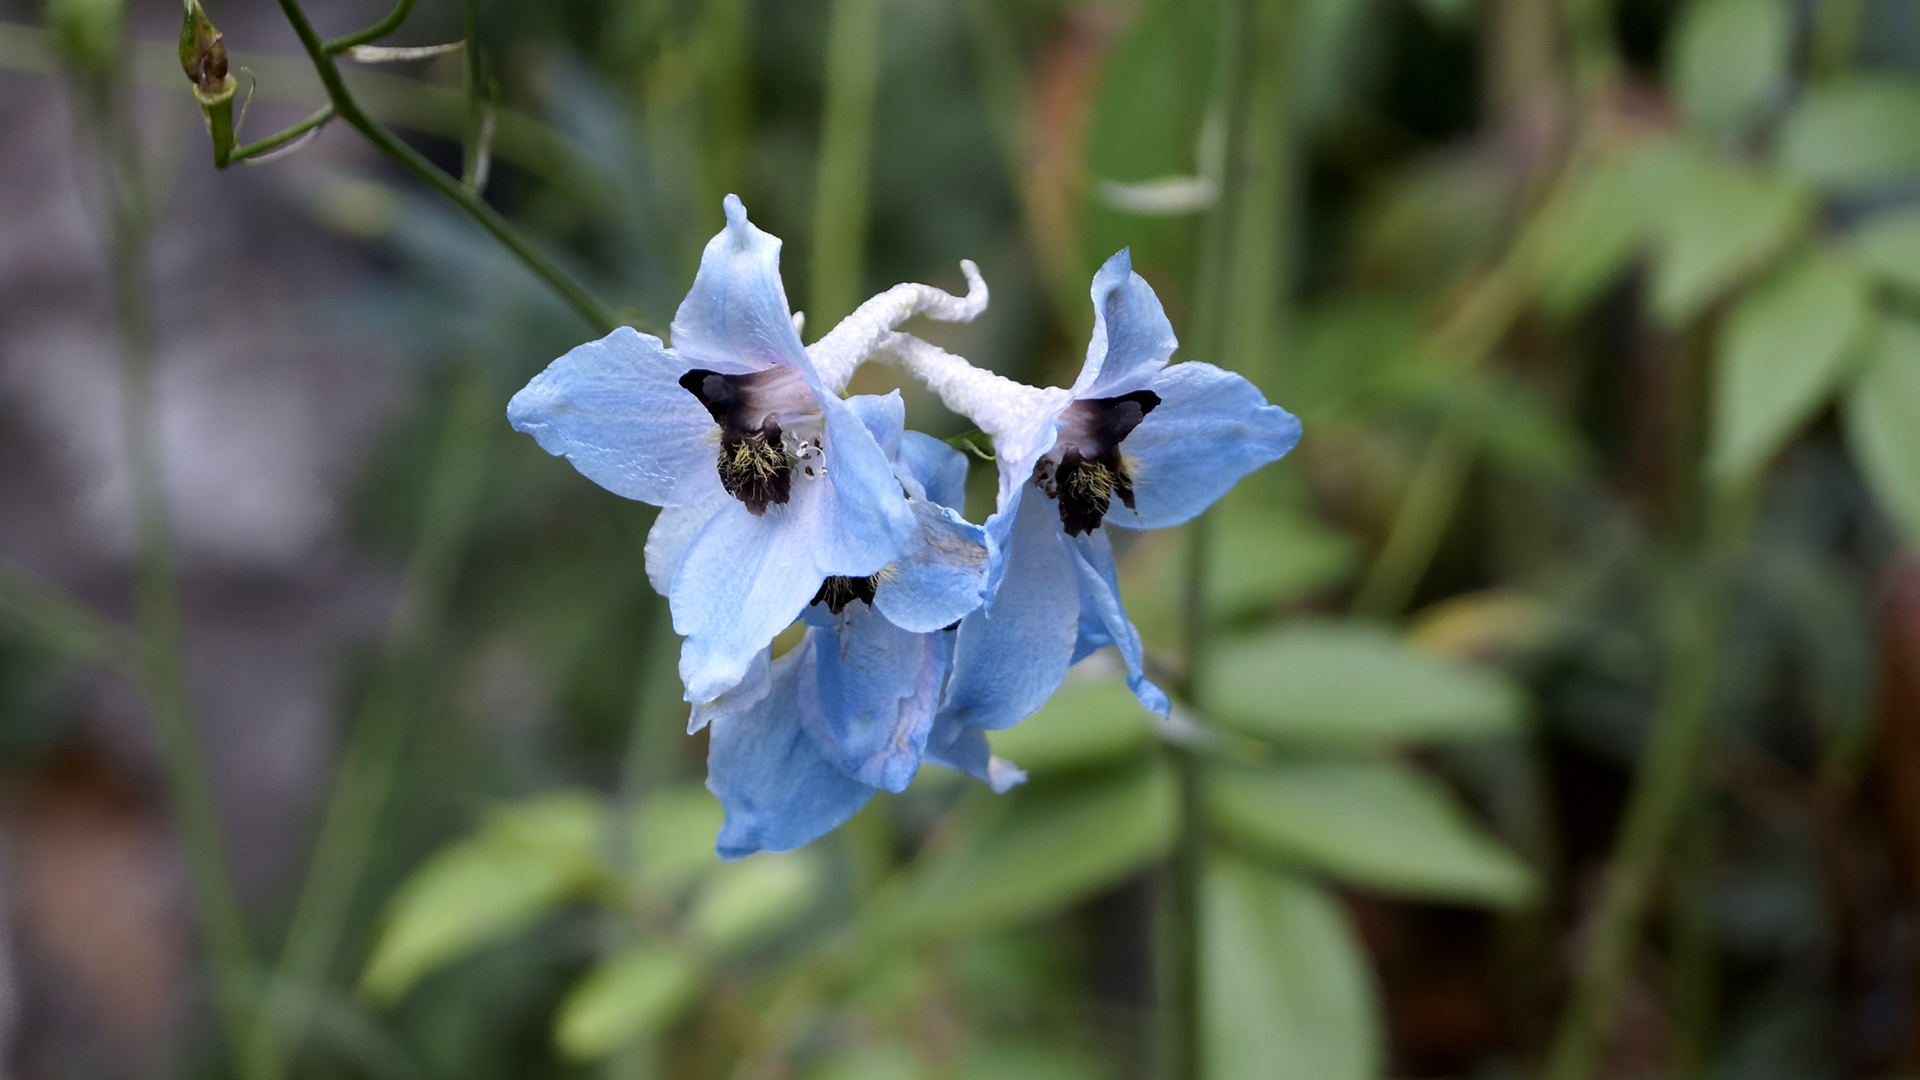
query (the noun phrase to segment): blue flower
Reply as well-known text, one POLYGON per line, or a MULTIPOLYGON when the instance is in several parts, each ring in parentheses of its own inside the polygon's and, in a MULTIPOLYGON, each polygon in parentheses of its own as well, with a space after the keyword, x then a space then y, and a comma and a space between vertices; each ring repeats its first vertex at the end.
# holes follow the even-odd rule
MULTIPOLYGON (((663 506, 647 548, 650 573, 659 549, 671 551, 672 575, 653 574, 654 585, 669 597, 675 630, 687 637, 679 663, 688 701, 707 702, 740 682, 773 637, 796 619, 829 577, 867 578, 896 560, 915 531, 915 518, 885 453, 855 413, 821 377, 799 337, 778 272, 780 241, 751 225, 738 198, 725 199, 727 225, 706 247, 696 279, 671 324, 672 348, 627 327, 570 351, 530 382, 508 405, 509 422, 594 481, 617 494, 663 506)), ((849 332, 832 351, 843 384, 864 337, 849 332)))
POLYGON ((1116 645, 1127 666, 1130 687, 1146 706, 1165 715, 1169 700, 1144 674, 1142 645, 1122 606, 1106 523, 1139 530, 1177 525, 1196 516, 1247 473, 1286 454, 1299 439, 1300 423, 1239 375, 1199 361, 1168 366, 1178 342, 1156 296, 1122 250, 1097 272, 1091 289, 1097 319, 1084 367, 1071 389, 1027 387, 981 370, 910 336, 894 333, 886 344, 894 359, 922 377, 952 409, 968 416, 992 437, 999 468, 999 507, 986 526, 995 548, 988 603, 961 622, 941 720, 964 728, 997 729, 1016 724, 1044 704, 1073 662, 1104 645, 1116 645))
POLYGON ((828 578, 805 611, 806 632, 797 646, 777 659, 762 650, 749 676, 729 692, 694 709, 691 727, 711 726, 708 786, 722 801, 727 817, 715 847, 723 858, 796 847, 834 828, 858 810, 878 790, 903 791, 924 759, 974 774, 1001 790, 1022 779, 1017 769, 991 758, 981 733, 935 723, 958 622, 979 606, 992 560, 985 532, 948 507, 962 501, 967 462, 956 450, 918 432, 903 432, 904 405, 897 394, 847 400, 889 455, 917 525, 897 560, 869 578, 828 578))

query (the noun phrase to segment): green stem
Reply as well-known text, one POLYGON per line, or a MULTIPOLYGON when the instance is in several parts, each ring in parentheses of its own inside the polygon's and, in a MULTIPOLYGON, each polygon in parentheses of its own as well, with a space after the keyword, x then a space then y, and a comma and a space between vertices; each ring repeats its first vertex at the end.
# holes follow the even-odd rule
POLYGON ((347 51, 355 45, 366 44, 384 37, 398 29, 408 18, 417 0, 397 0, 395 7, 378 23, 361 31, 325 42, 320 51, 324 57, 331 58, 347 51))
POLYGON ((358 712, 295 909, 273 983, 275 1028, 255 1031, 255 1053, 277 1042, 286 1058, 296 1054, 311 1022, 313 992, 326 978, 416 719, 423 707, 420 669, 426 664, 481 502, 488 465, 489 426, 497 419, 498 404, 483 374, 468 371, 454 388, 408 565, 404 593, 388 627, 379 668, 358 712))
POLYGON ((185 858, 200 929, 213 971, 218 1013, 231 1050, 251 1080, 272 1080, 279 1075, 277 1060, 247 1062, 244 1053, 247 1032, 255 1014, 255 962, 228 863, 220 820, 192 708, 182 649, 180 603, 168 532, 154 370, 155 332, 147 264, 149 208, 138 146, 115 85, 95 82, 81 89, 90 104, 89 127, 97 137, 110 205, 112 291, 122 379, 122 420, 135 530, 134 585, 140 676, 154 721, 175 825, 185 858))
MULTIPOLYGON (((616 315, 567 272, 525 238, 491 206, 373 120, 361 108, 349 92, 327 48, 344 41, 349 45, 363 42, 346 38, 323 44, 297 0, 280 0, 280 6, 300 39, 338 115, 366 137, 374 146, 450 201, 461 208, 589 322, 604 333, 623 325, 616 315)), ((403 0, 395 10, 404 18, 404 12, 411 7, 411 0, 403 0)), ((379 36, 366 30, 364 41, 379 36)))
POLYGON ((485 123, 484 73, 478 31, 477 0, 463 0, 463 39, 465 43, 465 71, 467 103, 463 141, 462 186, 477 194, 481 187, 482 158, 487 149, 482 145, 485 123))
POLYGON ((1641 758, 1590 939, 1544 1071, 1545 1080, 1585 1080, 1594 1073, 1605 1044, 1616 1001, 1629 969, 1663 856, 1669 848, 1697 774, 1701 747, 1712 710, 1719 649, 1729 606, 1729 563, 1737 554, 1752 513, 1750 495, 1716 498, 1702 565, 1684 605, 1672 642, 1668 672, 1650 741, 1641 758))
POLYGON ((241 161, 267 153, 293 141, 331 120, 335 115, 334 106, 330 103, 323 106, 298 123, 280 132, 262 139, 239 147, 232 151, 230 160, 241 161))
POLYGON ((1436 553, 1474 462, 1466 410, 1454 407, 1443 417, 1440 428, 1423 450, 1420 463, 1396 509, 1385 543, 1361 584, 1351 607, 1355 615, 1378 618, 1394 618, 1405 608, 1436 553))
POLYGON ((853 309, 858 299, 867 230, 873 120, 879 73, 881 0, 832 0, 826 59, 826 98, 813 223, 812 316, 817 333, 824 333, 853 309))
POLYGON ((76 661, 97 664, 137 678, 140 672, 140 649, 138 639, 124 627, 17 565, 0 559, 0 610, 10 613, 34 639, 65 658, 76 661))

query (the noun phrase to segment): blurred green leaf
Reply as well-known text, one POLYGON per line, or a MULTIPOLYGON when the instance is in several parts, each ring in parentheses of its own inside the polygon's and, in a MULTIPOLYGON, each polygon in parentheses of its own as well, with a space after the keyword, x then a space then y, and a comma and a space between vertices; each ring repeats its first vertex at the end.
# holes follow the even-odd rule
POLYGON ((1370 972, 1344 913, 1323 888, 1298 877, 1261 868, 1225 856, 1211 863, 1205 884, 1203 933, 1203 1022, 1208 1076, 1216 1080, 1376 1080, 1381 1070, 1381 1033, 1370 972))
POLYGON ((1911 79, 1889 76, 1865 76, 1819 85, 1811 89, 1782 127, 1777 143, 1778 160, 1787 171, 1818 185, 1844 192, 1863 190, 1920 173, 1920 88, 1911 79))
POLYGON ((1687 322, 1738 279, 1763 267, 1808 222, 1813 204, 1807 192, 1789 181, 1747 168, 1691 143, 1675 142, 1653 152, 1645 197, 1654 216, 1654 264, 1650 289, 1653 312, 1671 327, 1687 322))
POLYGON ((1911 207, 1874 216, 1849 237, 1849 249, 1863 265, 1887 282, 1913 293, 1920 293, 1920 207, 1911 207))
POLYGON ((988 733, 993 753, 1034 774, 1105 763, 1140 753, 1155 741, 1148 713, 1119 677, 1070 682, 1054 694, 1040 711, 1013 728, 988 733))
POLYGON ((1207 805, 1211 819, 1224 833, 1268 854, 1295 861, 1353 883, 1398 895, 1509 907, 1528 902, 1536 888, 1531 871, 1499 841, 1485 832, 1442 785, 1406 765, 1383 759, 1329 758, 1285 761, 1269 767, 1223 766, 1212 770, 1207 780, 1207 805))
POLYGON ((1920 325, 1907 318, 1889 319, 1870 360, 1854 381, 1845 398, 1845 423, 1849 444, 1873 494, 1889 517, 1912 544, 1920 544, 1920 325))
POLYGON ((385 925, 362 979, 363 989, 379 1001, 395 1001, 423 976, 479 948, 508 937, 565 901, 593 866, 605 808, 597 797, 580 792, 560 792, 496 810, 479 833, 446 847, 407 879, 389 904, 385 925))
POLYGON ((806 1073, 808 1080, 924 1080, 934 1074, 919 1059, 910 1046, 895 1042, 886 1041, 854 1046, 831 1055, 806 1073))
POLYGON ((1750 290, 1732 311, 1722 334, 1713 377, 1710 470, 1718 483, 1730 487, 1743 483, 1763 467, 1831 393, 1868 317, 1866 284, 1854 267, 1840 259, 1816 253, 1800 260, 1750 290))
POLYGON ((1056 910, 1112 884, 1163 856, 1173 838, 1175 815, 1171 776, 1158 763, 1062 786, 1036 782, 986 805, 987 813, 963 823, 964 832, 950 849, 925 859, 902 900, 902 921, 907 928, 941 934, 965 934, 1016 923, 1056 910))
POLYGON ((599 1058, 672 1022, 694 998, 702 980, 698 966, 682 955, 655 943, 643 942, 605 957, 574 986, 561 1005, 555 1028, 556 1043, 567 1056, 577 1059, 599 1058))
POLYGON ((1260 636, 1220 644, 1209 663, 1204 702, 1221 723, 1284 744, 1349 747, 1374 747, 1425 739, 1511 734, 1520 727, 1524 705, 1519 689, 1499 674, 1438 659, 1373 626, 1311 621, 1271 631, 1260 636))
POLYGON ((647 796, 635 810, 631 835, 633 867, 644 884, 665 894, 676 893, 721 864, 714 851, 714 840, 725 816, 715 797, 698 783, 672 785, 647 796))
POLYGON ((1783 85, 1787 74, 1791 29, 1787 7, 1779 0, 1691 0, 1681 15, 1670 44, 1667 80, 1690 121, 1716 131, 1736 126, 1753 118, 1783 85))
POLYGON ((688 923, 696 934, 718 951, 744 947, 789 926, 808 913, 823 883, 824 873, 814 852, 804 850, 782 853, 761 853, 720 867, 706 881, 691 910, 688 923))
POLYGON ((1549 313, 1564 318, 1578 312, 1619 275, 1645 243, 1652 212, 1647 196, 1656 179, 1657 150, 1637 149, 1600 159, 1559 186, 1535 216, 1528 235, 1526 271, 1537 297, 1549 313))
POLYGON ((985 1042, 975 1045, 963 1060, 955 1075, 955 1080, 1107 1080, 1113 1073, 1101 1060, 1083 1052, 1076 1052, 1054 1045, 1038 1043, 985 1042))

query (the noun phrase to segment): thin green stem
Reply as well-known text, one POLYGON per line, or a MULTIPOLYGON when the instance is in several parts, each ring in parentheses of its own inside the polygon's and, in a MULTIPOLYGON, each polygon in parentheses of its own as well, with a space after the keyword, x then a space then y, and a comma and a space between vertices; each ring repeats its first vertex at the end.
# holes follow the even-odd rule
POLYGON ((276 1029, 255 1031, 256 1045, 278 1043, 287 1058, 297 1053, 311 1020, 312 991, 326 979, 411 733, 424 702, 421 670, 429 656, 480 506, 488 465, 489 427, 497 418, 498 403, 483 374, 467 371, 454 386, 407 570, 405 591, 387 629, 380 664, 360 709, 324 817, 312 861, 304 878, 274 980, 276 1029))
POLYGON ((322 56, 331 58, 347 51, 354 46, 373 42, 394 32, 407 20, 417 0, 397 0, 395 7, 379 22, 361 31, 327 41, 321 47, 322 56))
MULTIPOLYGON (((565 300, 579 314, 603 333, 622 325, 620 318, 566 271, 524 237, 490 205, 373 120, 361 108, 349 92, 339 72, 297 0, 280 0, 280 6, 306 49, 329 98, 341 118, 350 124, 380 150, 444 197, 461 208, 565 300)), ((410 0, 404 0, 396 12, 411 7, 410 0)))
POLYGON ((1466 410, 1454 407, 1442 418, 1441 426, 1422 451, 1421 460, 1398 505, 1385 542, 1363 580, 1351 606, 1354 615, 1392 619, 1405 608, 1438 549, 1473 465, 1473 444, 1466 410))
POLYGON ((139 147, 116 85, 92 80, 82 86, 87 126, 95 137, 104 169, 110 217, 112 295, 120 358, 124 447, 129 474, 135 533, 134 588, 140 677, 155 725, 175 828, 185 857, 201 934, 213 970, 217 1009, 230 1049, 250 1080, 272 1080, 279 1075, 277 1060, 246 1061, 246 1034, 255 1017, 255 961, 229 866, 222 828, 190 698, 182 647, 180 604, 168 530, 154 369, 155 329, 148 270, 149 206, 139 147))
POLYGON ((478 34, 477 0, 463 0, 462 9, 465 47, 466 113, 463 139, 462 186, 477 193, 483 185, 483 159, 489 149, 485 146, 486 108, 483 59, 478 34))
POLYGON ((140 670, 139 640, 123 626, 17 565, 0 559, 0 610, 8 613, 31 634, 34 640, 70 660, 101 665, 138 678, 140 670))
POLYGON ((874 108, 879 76, 881 0, 832 0, 826 58, 826 94, 813 223, 811 315, 818 333, 824 333, 855 308, 858 298, 867 232, 874 108))
POLYGON ((296 140, 329 121, 336 115, 334 106, 330 103, 323 106, 298 123, 282 131, 257 141, 240 146, 233 151, 230 160, 241 161, 267 153, 296 140))

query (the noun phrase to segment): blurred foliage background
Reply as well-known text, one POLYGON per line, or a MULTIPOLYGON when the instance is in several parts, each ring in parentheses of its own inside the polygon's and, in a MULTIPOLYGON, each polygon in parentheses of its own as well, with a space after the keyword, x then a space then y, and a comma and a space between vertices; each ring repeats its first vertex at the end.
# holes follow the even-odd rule
MULTIPOLYGON (((1920 14, 1909 0, 501 0, 423 4, 385 45, 467 40, 464 51, 342 68, 357 99, 641 328, 662 334, 732 191, 779 237, 788 292, 815 337, 868 294, 905 279, 958 288, 957 260, 976 259, 994 291, 982 322, 915 330, 1011 377, 1067 382, 1088 334, 1091 268, 1123 245, 1166 303, 1189 356, 1236 368, 1305 421, 1299 450, 1243 484, 1200 524, 1135 538, 1121 555, 1129 609, 1181 706, 1170 728, 1140 712, 1105 656, 1087 659, 1044 712, 995 742, 1033 781, 1001 798, 933 770, 806 850, 718 864, 700 739, 683 736, 674 640, 639 557, 652 510, 601 491, 502 422, 505 398, 560 352, 600 332, 469 220, 338 122, 288 160, 216 173, 175 59, 170 3, 0 4, 5 288, 0 290, 0 730, 8 850, 4 1066, 21 1076, 486 1077, 1123 1078, 1162 1075, 1169 856, 1200 861, 1199 1030, 1207 1077, 1901 1077, 1920 1073, 1920 252, 1920 14), (188 694, 168 698, 146 605, 137 644, 120 618, 167 565, 119 505, 142 491, 138 431, 87 458, 89 401, 140 400, 138 364, 111 375, 117 309, 122 356, 140 354, 141 265, 154 279, 158 436, 183 582, 188 694), (167 714, 197 699, 219 828, 193 817, 194 766, 167 714), (307 503, 286 503, 274 453, 300 445, 325 465, 307 503), (299 513, 320 514, 313 539, 249 545, 299 513), (306 716, 269 747, 257 732, 293 698, 306 716), (194 439, 252 425, 211 469, 194 439), (223 860, 239 879, 238 911, 218 899, 223 860), (152 710, 125 689, 143 671, 152 710)), ((238 2, 213 8, 258 127, 295 120, 326 99, 277 9, 238 2)), ((326 35, 373 23, 383 12, 345 0, 309 12, 326 35)), ((914 425, 950 437, 966 425, 906 385, 914 425)), ((991 465, 976 465, 970 517, 991 508, 991 465)))

